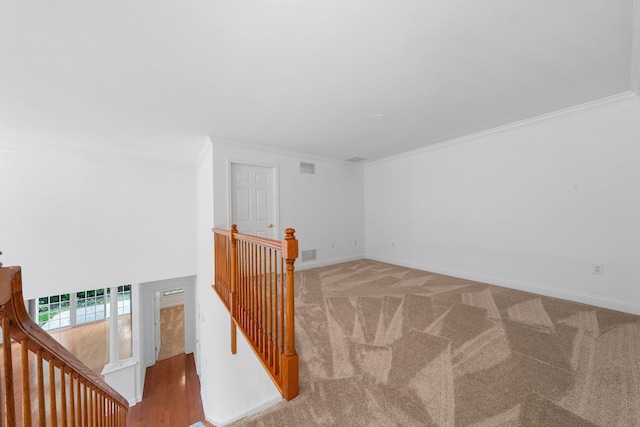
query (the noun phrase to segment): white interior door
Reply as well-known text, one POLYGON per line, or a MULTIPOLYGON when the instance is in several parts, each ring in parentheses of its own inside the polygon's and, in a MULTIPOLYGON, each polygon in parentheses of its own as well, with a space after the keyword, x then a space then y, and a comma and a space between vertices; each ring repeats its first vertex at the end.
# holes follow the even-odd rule
POLYGON ((231 219, 238 227, 239 232, 273 239, 277 239, 277 206, 275 192, 275 168, 232 163, 231 168, 231 219))

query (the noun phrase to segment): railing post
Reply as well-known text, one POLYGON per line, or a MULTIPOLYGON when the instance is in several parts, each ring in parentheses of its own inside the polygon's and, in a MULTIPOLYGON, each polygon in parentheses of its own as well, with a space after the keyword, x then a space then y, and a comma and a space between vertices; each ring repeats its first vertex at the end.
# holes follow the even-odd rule
POLYGON ((14 395, 15 391, 14 388, 13 365, 10 330, 11 326, 10 320, 6 317, 2 317, 3 352, 4 372, 4 402, 6 406, 5 409, 6 425, 9 427, 15 427, 16 423, 16 416, 14 395))
POLYGON ((283 397, 288 400, 297 396, 299 391, 298 382, 298 356, 295 349, 295 329, 294 306, 294 264, 295 260, 298 256, 298 242, 294 235, 295 230, 288 227, 285 231, 286 236, 282 244, 282 256, 285 260, 286 264, 286 330, 284 354, 282 356, 282 379, 283 397))
POLYGON ((230 232, 231 254, 231 271, 229 272, 231 285, 230 309, 231 319, 230 323, 231 331, 231 353, 235 355, 237 350, 236 339, 236 327, 234 319, 237 317, 237 299, 236 301, 237 294, 237 271, 238 267, 237 252, 237 241, 235 235, 238 232, 236 224, 232 224, 230 232))

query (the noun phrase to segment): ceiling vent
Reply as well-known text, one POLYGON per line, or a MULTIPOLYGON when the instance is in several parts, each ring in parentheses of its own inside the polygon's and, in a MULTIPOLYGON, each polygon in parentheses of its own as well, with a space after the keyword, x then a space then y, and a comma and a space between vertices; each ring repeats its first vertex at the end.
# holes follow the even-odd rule
POLYGON ((358 163, 363 161, 367 159, 365 158, 359 157, 355 156, 357 157, 353 157, 346 160, 348 162, 358 163))
POLYGON ((300 162, 300 173, 313 174, 315 174, 315 164, 313 163, 300 162))

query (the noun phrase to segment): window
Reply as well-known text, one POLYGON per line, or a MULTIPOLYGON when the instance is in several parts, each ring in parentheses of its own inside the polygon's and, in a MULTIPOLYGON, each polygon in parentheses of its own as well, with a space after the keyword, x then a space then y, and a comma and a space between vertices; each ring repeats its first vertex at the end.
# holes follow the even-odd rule
MULTIPOLYGON (((126 315, 131 314, 131 285, 118 286, 118 316, 126 315)), ((111 297, 110 296, 110 289, 107 289, 107 295, 108 305, 110 306, 111 297)), ((107 313, 107 317, 110 317, 110 308, 107 313)))
POLYGON ((70 326, 71 322, 70 315, 70 294, 61 294, 38 298, 38 324, 45 330, 61 328, 70 326))
POLYGON ((90 323, 99 320, 105 320, 106 306, 105 289, 97 289, 95 290, 89 290, 76 293, 76 324, 90 323))
MULTIPOLYGON (((48 330, 74 326, 103 320, 110 317, 110 288, 105 289, 96 289, 38 298, 38 323, 43 329, 48 330)), ((131 285, 118 286, 118 316, 131 314, 131 285)))

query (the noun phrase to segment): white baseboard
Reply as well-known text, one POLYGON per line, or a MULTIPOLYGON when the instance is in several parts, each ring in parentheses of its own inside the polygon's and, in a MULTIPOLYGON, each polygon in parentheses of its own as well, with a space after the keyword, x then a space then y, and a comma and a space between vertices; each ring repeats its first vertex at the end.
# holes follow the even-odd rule
POLYGON ((365 254, 360 254, 352 256, 328 259, 323 260, 307 261, 301 262, 303 261, 296 262, 295 265, 296 270, 304 270, 326 266, 336 264, 347 262, 360 260, 365 258, 365 254))
POLYGON ((384 257, 374 256, 368 256, 365 258, 373 260, 431 272, 460 278, 523 291, 595 306, 628 313, 638 315, 640 315, 640 305, 617 299, 611 298, 585 293, 565 290, 542 285, 503 279, 456 270, 444 269, 435 266, 416 263, 384 257))
POLYGON ((280 402, 284 399, 278 395, 277 397, 268 400, 254 407, 249 409, 234 417, 223 421, 209 419, 207 416, 207 421, 218 427, 223 427, 231 424, 244 418, 263 411, 280 402))

